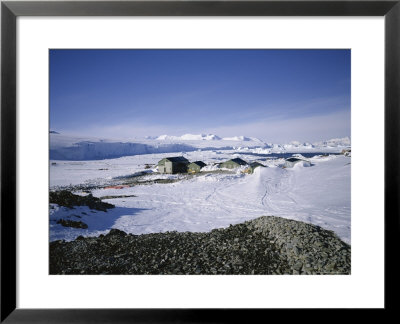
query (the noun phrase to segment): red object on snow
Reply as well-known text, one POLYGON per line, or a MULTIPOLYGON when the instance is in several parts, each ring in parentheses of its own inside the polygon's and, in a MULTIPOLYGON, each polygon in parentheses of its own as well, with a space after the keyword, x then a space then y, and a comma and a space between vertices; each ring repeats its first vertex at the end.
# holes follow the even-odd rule
POLYGON ((121 189, 129 187, 128 185, 117 185, 115 186, 110 186, 104 188, 106 189, 121 189))

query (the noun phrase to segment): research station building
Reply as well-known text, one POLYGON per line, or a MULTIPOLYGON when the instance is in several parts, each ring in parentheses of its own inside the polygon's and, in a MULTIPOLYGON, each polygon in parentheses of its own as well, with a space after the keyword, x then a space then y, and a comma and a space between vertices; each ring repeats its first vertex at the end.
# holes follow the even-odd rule
POLYGON ((243 165, 245 165, 249 164, 245 161, 239 158, 235 158, 230 160, 229 160, 220 164, 221 169, 222 168, 226 168, 231 169, 237 168, 243 165))
POLYGON ((207 165, 204 162, 200 161, 196 161, 191 163, 188 165, 188 172, 191 173, 195 173, 200 172, 201 168, 202 168, 207 165))
POLYGON ((166 173, 170 174, 179 173, 186 173, 188 169, 188 167, 189 161, 185 158, 183 156, 179 156, 177 157, 168 157, 163 159, 158 162, 158 171, 161 173, 166 173))
POLYGON ((284 168, 292 168, 298 163, 302 162, 306 165, 304 166, 310 166, 311 164, 310 162, 302 159, 292 157, 285 160, 284 168))

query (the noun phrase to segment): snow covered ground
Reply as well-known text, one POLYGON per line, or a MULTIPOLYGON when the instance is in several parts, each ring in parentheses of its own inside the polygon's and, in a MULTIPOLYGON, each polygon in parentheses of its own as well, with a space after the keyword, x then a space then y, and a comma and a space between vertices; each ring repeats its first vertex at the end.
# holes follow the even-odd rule
MULTIPOLYGON (((62 239, 73 240, 79 235, 92 236, 107 233, 110 228, 116 228, 135 234, 170 231, 208 231, 214 228, 225 227, 265 215, 279 216, 311 223, 336 232, 340 238, 349 243, 351 239, 350 222, 351 207, 350 184, 351 157, 336 155, 310 158, 311 167, 297 166, 291 169, 280 168, 284 159, 268 159, 247 147, 244 152, 237 149, 225 150, 211 149, 169 153, 156 153, 128 156, 115 159, 86 161, 68 161, 52 160, 50 166, 50 187, 83 184, 105 184, 115 177, 131 175, 145 170, 149 179, 158 178, 154 165, 163 157, 182 154, 191 161, 201 160, 210 165, 235 157, 239 157, 249 162, 257 160, 269 167, 257 168, 253 174, 231 173, 206 173, 199 176, 170 183, 156 183, 148 185, 137 185, 120 189, 96 189, 91 192, 95 197, 114 196, 131 196, 104 200, 115 205, 114 209, 104 212, 90 210, 86 207, 78 207, 71 209, 55 206, 50 209, 50 240, 62 239), (61 218, 82 221, 88 225, 88 229, 78 229, 66 227, 56 224, 56 220, 61 218), (154 164, 151 168, 146 169, 145 164, 154 164)), ((221 142, 225 140, 204 140, 203 142, 221 142)))

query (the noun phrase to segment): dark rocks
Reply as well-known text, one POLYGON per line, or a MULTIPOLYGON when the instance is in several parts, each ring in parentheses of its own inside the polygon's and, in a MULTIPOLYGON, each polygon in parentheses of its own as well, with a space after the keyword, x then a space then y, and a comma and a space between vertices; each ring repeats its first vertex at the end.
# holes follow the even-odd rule
POLYGON ((109 233, 108 232, 107 236, 120 236, 122 237, 128 235, 126 232, 116 229, 111 229, 109 233))
POLYGON ((53 203, 70 208, 72 208, 75 206, 87 206, 91 209, 93 209, 106 212, 108 209, 116 207, 111 204, 103 202, 98 198, 94 197, 90 194, 86 196, 82 196, 76 195, 67 190, 62 190, 60 191, 49 192, 49 199, 50 203, 53 203))
POLYGON ((270 217, 261 217, 249 222, 252 228, 257 232, 261 232, 273 238, 280 254, 285 255, 287 261, 296 274, 336 274, 350 274, 351 253, 351 249, 349 245, 339 239, 334 232, 325 230, 320 227, 302 222, 269 216, 270 217), (300 270, 300 262, 303 266, 300 270))
POLYGON ((114 228, 105 236, 83 238, 70 242, 59 241, 50 243, 50 274, 198 274, 346 274, 350 274, 350 246, 343 242, 332 232, 313 225, 271 216, 265 216, 254 220, 205 233, 171 232, 140 235, 131 235, 114 228))
POLYGON ((77 221, 69 220, 59 219, 57 222, 57 224, 60 224, 65 227, 79 228, 83 229, 87 229, 88 227, 89 226, 81 221, 77 221))

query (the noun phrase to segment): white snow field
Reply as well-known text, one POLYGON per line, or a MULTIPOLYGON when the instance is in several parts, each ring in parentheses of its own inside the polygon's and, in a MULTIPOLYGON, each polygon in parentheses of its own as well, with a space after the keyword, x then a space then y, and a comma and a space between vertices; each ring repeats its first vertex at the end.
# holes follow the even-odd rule
MULTIPOLYGON (((94 211, 84 207, 77 207, 70 209, 53 205, 50 210, 50 241, 59 239, 72 240, 79 236, 95 236, 106 233, 113 227, 129 233, 138 234, 171 231, 189 231, 203 232, 239 223, 265 215, 273 215, 311 223, 333 231, 345 242, 350 243, 351 206, 350 187, 351 157, 340 155, 319 156, 308 159, 313 165, 309 167, 299 165, 287 169, 281 168, 284 159, 267 159, 263 156, 258 155, 249 148, 244 151, 233 148, 223 150, 213 149, 166 153, 154 153, 129 156, 113 159, 85 161, 72 161, 50 160, 50 187, 84 184, 105 184, 114 177, 131 175, 141 171, 149 172, 145 178, 152 179, 167 178, 180 180, 173 183, 155 183, 148 185, 136 185, 119 189, 93 189, 92 194, 97 197, 112 196, 129 196, 103 200, 117 206, 105 212, 94 211), (244 174, 239 171, 230 174, 214 173, 205 173, 189 179, 175 175, 158 175, 155 164, 165 156, 183 155, 191 161, 201 160, 209 165, 204 169, 214 169, 211 164, 235 157, 239 157, 249 162, 258 161, 269 167, 263 168, 256 168, 254 174, 244 174), (56 224, 56 220, 61 218, 82 221, 88 225, 88 229, 78 229, 66 227, 56 224), (152 164, 151 168, 145 168, 145 164, 152 164)), ((200 140, 208 143, 222 142, 226 140, 200 140)), ((341 151, 340 145, 331 151, 341 151)), ((258 150, 267 150, 263 144, 258 150)))

